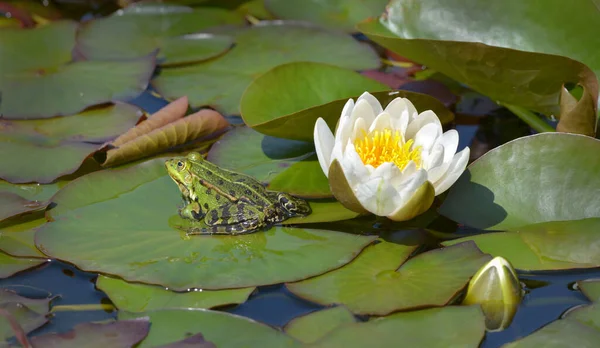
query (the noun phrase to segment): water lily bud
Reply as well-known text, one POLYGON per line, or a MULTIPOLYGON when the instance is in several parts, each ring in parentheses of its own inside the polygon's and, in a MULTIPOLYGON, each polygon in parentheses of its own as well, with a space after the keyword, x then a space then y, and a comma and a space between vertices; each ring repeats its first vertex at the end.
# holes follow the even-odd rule
POLYGON ((463 302, 463 305, 480 304, 486 318, 486 326, 489 331, 499 331, 504 329, 509 326, 516 312, 521 300, 522 296, 521 286, 515 271, 511 264, 505 259, 501 257, 496 257, 485 265, 474 275, 469 284, 466 296, 463 302))
POLYGON ((439 119, 433 111, 427 110, 419 113, 408 99, 398 97, 391 101, 384 109, 375 97, 365 91, 355 102, 350 98, 344 107, 334 136, 324 120, 320 117, 315 124, 314 139, 317 154, 322 170, 328 178, 333 195, 347 208, 360 213, 370 212, 397 221, 409 220, 429 209, 435 197, 448 189, 466 169, 470 151, 468 147, 457 153, 459 139, 457 130, 450 130, 444 133, 439 119))

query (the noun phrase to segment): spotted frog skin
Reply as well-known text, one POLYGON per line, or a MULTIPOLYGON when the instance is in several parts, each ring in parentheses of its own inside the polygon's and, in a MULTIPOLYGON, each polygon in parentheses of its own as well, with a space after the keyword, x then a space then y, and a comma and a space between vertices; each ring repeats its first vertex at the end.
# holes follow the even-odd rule
POLYGON ((223 169, 208 161, 204 160, 199 153, 193 152, 184 157, 177 157, 170 159, 165 162, 168 173, 178 186, 184 199, 184 205, 179 211, 180 216, 187 219, 203 222, 202 226, 190 228, 187 234, 228 234, 232 235, 255 232, 261 229, 295 216, 305 216, 311 213, 311 209, 306 201, 285 193, 269 191, 259 182, 250 176, 223 169))

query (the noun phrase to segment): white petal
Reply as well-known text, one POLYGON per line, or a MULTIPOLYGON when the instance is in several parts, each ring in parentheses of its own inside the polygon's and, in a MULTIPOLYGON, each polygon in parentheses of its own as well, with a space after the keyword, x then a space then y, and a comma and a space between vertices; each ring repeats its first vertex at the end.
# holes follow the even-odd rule
POLYGON ((373 132, 375 130, 382 131, 385 129, 390 129, 391 127, 391 118, 390 114, 384 111, 377 116, 374 121, 369 128, 369 133, 373 132))
POLYGON ((395 208, 394 201, 397 200, 397 193, 385 179, 381 177, 375 177, 377 178, 370 179, 363 183, 357 185, 354 190, 356 197, 363 207, 374 214, 381 216, 389 215, 395 208))
POLYGON ((409 99, 405 98, 404 98, 408 112, 409 118, 409 124, 413 120, 418 116, 418 112, 417 110, 409 99))
POLYGON ((427 153, 427 157, 423 155, 426 153, 422 153, 422 167, 426 170, 436 167, 440 166, 444 161, 444 155, 445 151, 444 146, 436 142, 431 150, 427 153))
POLYGON ((467 165, 469 158, 470 153, 470 149, 467 147, 461 151, 454 156, 446 173, 437 181, 433 184, 435 191, 436 196, 444 192, 453 185, 460 176, 464 171, 467 165))
POLYGON ((411 121, 408 125, 406 132, 405 138, 410 139, 414 138, 417 132, 425 126, 432 123, 438 125, 441 130, 442 127, 441 122, 435 113, 431 110, 427 110, 420 114, 411 121))
POLYGON ((369 178, 370 172, 366 167, 357 153, 353 144, 349 142, 346 147, 343 158, 341 162, 342 168, 347 179, 350 185, 353 186, 357 183, 365 180, 369 178))
POLYGON ((374 121, 376 114, 374 112, 372 107, 367 100, 363 99, 359 99, 353 109, 351 115, 351 124, 355 124, 356 120, 360 118, 364 119, 368 127, 374 121))
POLYGON ((396 97, 398 98, 393 99, 386 107, 384 111, 389 113, 392 117, 394 119, 399 119, 402 114, 405 110, 408 114, 408 109, 404 98, 396 97))
POLYGON ((396 187, 398 194, 395 201, 395 208, 391 214, 393 214, 403 207, 409 200, 413 196, 415 192, 427 179, 427 173, 424 169, 419 169, 419 170, 405 177, 400 186, 396 187))
POLYGON ((370 174, 370 179, 380 177, 387 181, 391 180, 395 177, 401 176, 401 173, 398 167, 394 163, 390 162, 385 162, 373 170, 370 174))
POLYGON ((459 139, 459 135, 456 130, 452 129, 442 134, 442 136, 437 139, 436 143, 441 144, 444 148, 444 158, 443 163, 449 163, 452 159, 458 147, 459 139))
POLYGON ((383 109, 380 103, 374 96, 367 92, 364 92, 357 100, 357 104, 360 100, 364 100, 366 101, 371 105, 373 112, 374 116, 380 114, 383 110, 383 109))
POLYGON ((321 167, 325 175, 328 176, 329 167, 331 163, 331 156, 334 145, 335 140, 333 134, 330 129, 326 123, 322 118, 318 118, 317 122, 315 123, 314 134, 314 139, 315 147, 318 159, 321 167))
POLYGON ((405 180, 417 171, 417 167, 414 161, 409 161, 400 175, 396 176, 391 179, 391 185, 398 190, 405 180))
POLYGON ((432 148, 436 141, 438 137, 442 136, 442 130, 441 126, 437 124, 430 123, 425 125, 425 126, 418 130, 414 137, 413 149, 421 145, 423 152, 429 152, 432 148))
POLYGON ((352 134, 351 132, 350 142, 354 143, 354 142, 357 138, 362 139, 365 134, 366 136, 368 126, 364 118, 357 118, 352 128, 352 134))
POLYGON ((340 149, 343 151, 345 147, 345 145, 349 138, 352 126, 350 119, 350 117, 341 117, 336 130, 335 139, 336 144, 338 143, 342 144, 340 149))
POLYGON ((351 117, 350 116, 355 104, 353 99, 349 99, 344 106, 341 114, 341 118, 347 117, 351 117))
POLYGON ((330 165, 336 158, 338 161, 342 161, 343 160, 343 156, 342 143, 336 140, 332 152, 330 156, 330 165))

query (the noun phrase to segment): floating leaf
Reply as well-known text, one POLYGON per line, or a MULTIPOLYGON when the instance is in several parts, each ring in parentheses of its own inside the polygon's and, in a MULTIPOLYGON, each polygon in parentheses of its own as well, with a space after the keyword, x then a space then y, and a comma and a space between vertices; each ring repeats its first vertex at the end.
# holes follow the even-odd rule
POLYGON ((103 276, 99 276, 96 285, 100 290, 106 293, 119 310, 133 312, 140 312, 167 308, 171 309, 184 308, 211 308, 231 304, 237 304, 245 302, 249 296, 255 289, 254 287, 213 291, 208 290, 192 291, 182 293, 170 291, 161 287, 141 284, 131 283, 115 278, 103 276))
POLYGON ((11 276, 14 274, 30 268, 35 267, 41 264, 46 262, 46 260, 39 259, 19 258, 10 256, 0 251, 0 279, 6 278, 11 276))
POLYGON ((25 213, 43 209, 46 207, 47 203, 43 202, 35 201, 31 201, 24 198, 17 194, 9 192, 0 192, 0 221, 13 216, 25 213))
POLYGON ((578 281, 577 284, 579 288, 586 296, 588 298, 592 301, 596 302, 600 302, 600 280, 587 280, 583 281, 578 281))
POLYGON ((212 342, 206 341, 201 333, 199 333, 188 337, 182 340, 172 343, 160 346, 160 348, 179 348, 183 347, 183 348, 187 347, 202 348, 217 348, 212 342))
POLYGON ((586 325, 580 323, 574 320, 557 320, 547 325, 530 335, 526 337, 502 346, 504 348, 521 348, 554 347, 595 347, 600 340, 600 332, 586 325))
POLYGON ((33 337, 30 343, 35 347, 46 347, 50 348, 75 347, 101 348, 106 347, 132 347, 145 338, 150 328, 150 321, 139 318, 135 320, 123 320, 105 323, 84 323, 76 325, 73 330, 65 333, 50 333, 33 337))
POLYGON ((378 58, 372 49, 359 43, 349 36, 312 26, 277 21, 279 22, 263 22, 259 25, 246 29, 240 29, 234 32, 236 46, 220 58, 192 66, 163 69, 160 75, 152 82, 160 94, 168 98, 175 98, 187 94, 193 107, 208 105, 215 107, 224 114, 239 114, 239 104, 243 92, 254 78, 274 67, 285 63, 297 61, 309 61, 327 63, 351 69, 370 69, 379 66, 378 58))
POLYGON ((413 347, 443 348, 450 347, 478 347, 485 333, 484 317, 478 306, 451 306, 447 307, 398 313, 383 317, 373 319, 366 322, 361 322, 342 325, 310 347, 395 347, 404 346, 408 344, 413 347))
POLYGON ((383 91, 371 93, 385 106, 396 97, 409 98, 419 112, 430 109, 436 113, 443 123, 449 123, 453 118, 453 114, 446 109, 443 104, 431 96, 407 91, 387 91, 387 86, 349 70, 324 64, 302 62, 283 65, 273 68, 253 81, 246 90, 241 101, 241 113, 247 125, 264 134, 286 138, 312 142, 316 119, 323 117, 331 128, 335 129, 343 108, 349 98, 357 99, 364 91, 383 91))
POLYGON ((284 221, 284 224, 303 224, 310 223, 331 222, 352 219, 359 216, 360 214, 346 208, 336 200, 332 199, 333 200, 307 200, 312 210, 311 215, 298 217, 294 217, 284 221))
POLYGON ((296 318, 289 322, 285 327, 285 332, 289 335, 304 343, 313 343, 317 341, 321 338, 335 329, 345 324, 358 322, 353 314, 343 306, 337 306, 335 307, 321 310, 302 316, 296 318))
POLYGON ((88 155, 98 149, 102 143, 117 136, 134 125, 141 116, 141 112, 136 107, 126 104, 116 104, 98 109, 92 109, 73 116, 54 118, 46 120, 11 121, 3 120, 0 124, 0 178, 15 183, 20 183, 36 181, 43 183, 51 182, 61 175, 73 173, 88 155))
POLYGON ((227 36, 199 33, 210 26, 229 24, 243 24, 243 17, 232 12, 216 8, 204 8, 192 9, 187 7, 158 4, 143 6, 144 11, 120 11, 108 17, 95 19, 84 24, 78 35, 77 45, 78 51, 88 59, 129 59, 144 56, 159 49, 157 60, 162 65, 179 64, 205 60, 223 53, 229 49, 233 43, 233 39, 227 36))
POLYGON ((251 234, 234 236, 189 236, 175 227, 185 222, 176 211, 181 202, 181 193, 166 173, 163 160, 159 159, 122 169, 108 170, 89 174, 65 186, 52 200, 57 206, 46 213, 54 221, 47 224, 36 233, 36 244, 43 252, 56 258, 70 262, 85 270, 115 274, 126 280, 162 285, 174 290, 186 290, 190 288, 217 289, 257 286, 307 278, 339 267, 350 261, 375 238, 323 230, 313 230, 277 227, 251 234))
POLYGON ((450 248, 446 248, 430 251, 416 256, 406 261, 410 254, 415 250, 416 246, 407 246, 384 242, 369 247, 350 264, 338 270, 299 282, 286 284, 287 288, 298 296, 325 305, 336 303, 345 305, 354 313, 363 314, 385 315, 394 311, 434 306, 442 306, 449 303, 468 282, 471 276, 491 258, 477 249, 474 243, 463 243, 450 248))
POLYGON ((139 314, 135 313, 119 312, 119 319, 127 319, 145 316, 149 317, 152 325, 149 335, 139 346, 140 348, 157 346, 185 338, 190 334, 201 332, 206 340, 212 342, 218 347, 298 347, 302 345, 282 332, 268 326, 247 318, 216 311, 204 310, 161 310, 139 314))
POLYGON ((600 152, 600 140, 576 134, 545 133, 516 139, 490 151, 471 164, 450 190, 449 194, 440 209, 440 213, 456 221, 473 227, 499 230, 508 229, 513 230, 526 225, 548 221, 571 220, 600 217, 600 206, 595 188, 600 187, 600 176, 596 175, 600 170, 600 157, 588 155, 600 152))
POLYGON ((596 76, 600 73, 597 53, 589 48, 597 43, 596 28, 598 9, 592 2, 585 1, 565 9, 560 0, 524 3, 517 0, 504 1, 490 7, 481 2, 471 1, 469 7, 462 1, 431 1, 421 5, 407 0, 392 0, 380 20, 359 23, 358 29, 374 41, 409 59, 416 61, 459 81, 497 101, 552 115, 560 116, 559 130, 590 135, 595 133, 598 87, 596 76), (559 111, 559 98, 565 83, 579 83, 585 88, 577 110, 564 109, 559 111), (579 37, 565 45, 563 37, 579 37), (489 16, 484 14, 501 12, 502 16, 489 16), (547 40, 539 40, 542 34, 547 40), (564 24, 557 27, 557 21, 564 24), (578 61, 589 65, 593 70, 578 61))
POLYGON ((213 110, 207 109, 203 109, 193 114, 146 133, 113 148, 113 144, 108 145, 109 150, 106 153, 106 160, 101 163, 105 166, 112 166, 134 160, 153 155, 165 150, 209 135, 227 128, 229 124, 222 115, 213 110))
POLYGON ((43 325, 47 322, 46 316, 49 312, 50 303, 54 298, 38 299, 33 299, 22 297, 12 291, 4 289, 0 289, 0 341, 5 340, 15 335, 13 327, 15 321, 26 334, 43 325))
POLYGON ((348 32, 357 32, 355 25, 362 20, 371 17, 377 16, 383 12, 389 0, 373 0, 369 1, 357 0, 338 0, 334 1, 304 0, 265 0, 265 7, 278 18, 300 20, 311 22, 327 27, 344 30, 348 32))
POLYGON ((487 233, 444 242, 445 245, 451 245, 469 240, 474 241, 481 250, 495 256, 502 256, 511 262, 515 268, 523 270, 549 270, 600 267, 600 256, 597 251, 600 246, 600 237, 597 232, 600 227, 600 218, 579 220, 567 221, 557 221, 535 224, 516 229, 515 232, 507 232, 487 233))
POLYGON ((264 135, 246 127, 237 127, 223 136, 209 151, 208 160, 224 168, 245 173, 254 177, 265 184, 270 183, 268 189, 276 191, 282 191, 301 196, 314 198, 331 197, 328 181, 321 168, 316 157, 313 143, 282 139, 264 135))

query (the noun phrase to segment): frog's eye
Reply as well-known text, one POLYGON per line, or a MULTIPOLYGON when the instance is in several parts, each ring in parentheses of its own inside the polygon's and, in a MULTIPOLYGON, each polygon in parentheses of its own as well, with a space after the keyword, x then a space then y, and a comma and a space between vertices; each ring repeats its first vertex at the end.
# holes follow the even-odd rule
POLYGON ((183 169, 185 165, 184 162, 180 161, 178 161, 177 164, 177 168, 181 170, 182 169, 183 169))

